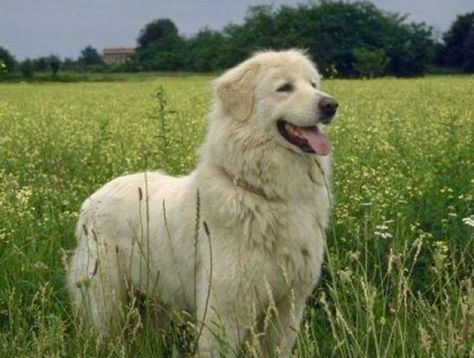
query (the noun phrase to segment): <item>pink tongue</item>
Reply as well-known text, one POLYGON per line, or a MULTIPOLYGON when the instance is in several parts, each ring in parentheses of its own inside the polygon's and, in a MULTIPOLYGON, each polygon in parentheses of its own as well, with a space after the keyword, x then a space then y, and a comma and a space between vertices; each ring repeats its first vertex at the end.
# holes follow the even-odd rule
POLYGON ((330 145, 328 137, 318 129, 313 127, 314 128, 309 128, 299 127, 298 129, 302 135, 307 141, 309 145, 317 154, 321 156, 327 156, 330 152, 330 145))

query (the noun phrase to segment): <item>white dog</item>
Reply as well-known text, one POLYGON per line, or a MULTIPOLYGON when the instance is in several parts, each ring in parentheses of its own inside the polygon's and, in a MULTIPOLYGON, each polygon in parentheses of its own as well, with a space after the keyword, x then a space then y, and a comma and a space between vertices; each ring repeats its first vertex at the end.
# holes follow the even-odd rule
POLYGON ((197 351, 200 357, 237 356, 241 345, 246 342, 257 350, 259 356, 290 356, 307 299, 319 278, 329 214, 329 194, 327 184, 330 168, 330 144, 320 125, 330 122, 336 113, 337 101, 320 90, 320 76, 311 61, 299 50, 261 52, 216 79, 214 105, 209 120, 209 128, 197 168, 188 176, 175 178, 158 172, 141 173, 117 178, 108 183, 88 198, 82 206, 77 231, 78 246, 72 259, 68 276, 68 286, 74 307, 91 320, 98 332, 104 332, 120 317, 130 286, 155 297, 173 310, 191 312, 200 331, 197 351))

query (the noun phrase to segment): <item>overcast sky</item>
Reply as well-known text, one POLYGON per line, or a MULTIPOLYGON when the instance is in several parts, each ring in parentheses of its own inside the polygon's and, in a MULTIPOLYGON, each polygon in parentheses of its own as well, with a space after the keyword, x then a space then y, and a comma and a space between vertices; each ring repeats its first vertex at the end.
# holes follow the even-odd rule
MULTIPOLYGON (((230 22, 239 23, 243 21, 248 6, 261 4, 290 5, 309 2, 305 0, 0 0, 0 45, 11 51, 18 59, 48 55, 53 53, 65 57, 77 58, 81 49, 88 45, 92 45, 100 51, 105 47, 118 46, 134 46, 139 30, 148 22, 157 18, 169 18, 174 21, 182 35, 190 35, 206 25, 213 29, 220 29, 230 22)), ((431 25, 439 32, 446 30, 458 14, 474 11, 474 0, 372 0, 381 9, 402 13, 410 14, 409 20, 423 21, 431 25)))

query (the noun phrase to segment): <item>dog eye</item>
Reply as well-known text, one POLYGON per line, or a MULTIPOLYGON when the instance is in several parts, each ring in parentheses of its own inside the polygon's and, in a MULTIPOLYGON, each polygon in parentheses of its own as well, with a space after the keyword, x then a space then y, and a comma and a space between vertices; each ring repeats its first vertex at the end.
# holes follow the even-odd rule
POLYGON ((277 88, 276 92, 289 92, 293 91, 294 87, 291 83, 286 83, 277 88))
POLYGON ((316 89, 317 89, 317 84, 315 82, 311 82, 311 86, 316 89))

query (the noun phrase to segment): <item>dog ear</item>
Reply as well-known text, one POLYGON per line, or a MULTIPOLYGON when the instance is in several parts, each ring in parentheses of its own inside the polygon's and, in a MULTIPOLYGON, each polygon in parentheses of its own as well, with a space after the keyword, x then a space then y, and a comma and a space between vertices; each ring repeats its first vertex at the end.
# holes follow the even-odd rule
POLYGON ((216 80, 215 85, 215 92, 217 97, 222 103, 225 110, 234 118, 240 121, 246 120, 250 115, 253 109, 254 99, 254 92, 258 70, 258 65, 254 64, 247 64, 245 63, 237 67, 229 70, 216 80))

